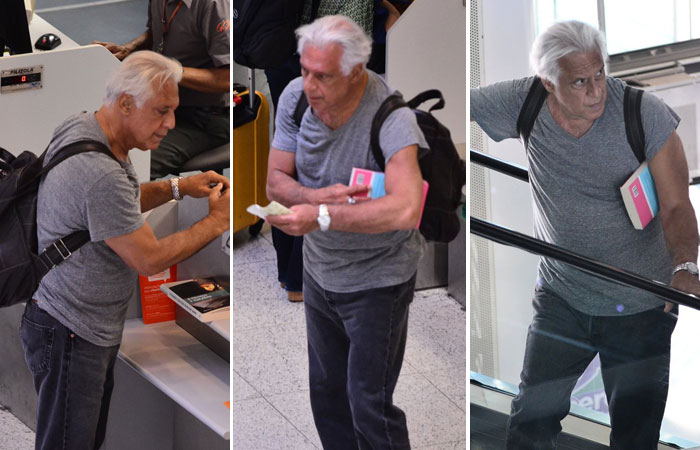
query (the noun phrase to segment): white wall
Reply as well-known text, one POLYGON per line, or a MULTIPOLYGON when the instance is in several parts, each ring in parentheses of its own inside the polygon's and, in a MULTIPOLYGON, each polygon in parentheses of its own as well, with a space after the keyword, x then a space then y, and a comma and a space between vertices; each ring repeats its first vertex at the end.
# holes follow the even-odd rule
MULTIPOLYGON (((526 332, 532 316, 531 302, 536 276, 537 256, 515 249, 496 244, 493 251, 495 285, 498 369, 497 378, 517 385, 522 366, 526 332)), ((482 56, 484 85, 508 79, 524 77, 531 74, 528 62, 529 49, 534 38, 534 22, 531 2, 519 0, 481 0, 484 45, 482 56)), ((532 202, 528 185, 521 181, 490 171, 492 222, 532 236, 532 202)), ((527 164, 524 149, 520 141, 511 139, 497 143, 488 139, 487 150, 491 155, 523 166, 527 164)))

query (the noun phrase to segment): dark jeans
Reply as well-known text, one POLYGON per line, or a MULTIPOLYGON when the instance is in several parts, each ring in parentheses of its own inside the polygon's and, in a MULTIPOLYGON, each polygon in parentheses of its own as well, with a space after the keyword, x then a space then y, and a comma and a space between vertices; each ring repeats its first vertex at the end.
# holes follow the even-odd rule
POLYGON ((285 233, 282 230, 272 227, 272 238, 277 257, 278 279, 281 283, 285 283, 287 291, 302 291, 303 285, 303 236, 292 236, 285 233))
POLYGON ((304 278, 304 298, 307 332, 311 405, 316 427, 325 450, 410 449, 407 427, 404 413, 393 404, 393 394, 402 365, 406 341, 409 305, 413 298, 415 275, 407 282, 393 286, 350 293, 337 293, 324 290, 305 271, 304 278))
POLYGON ((209 111, 209 108, 200 108, 181 106, 175 110, 176 125, 160 143, 159 147, 151 152, 151 169, 150 176, 151 180, 164 177, 170 174, 175 175, 180 174, 180 167, 192 158, 205 151, 210 150, 230 142, 230 117, 226 108, 209 111))
POLYGON ((35 388, 38 394, 37 413, 36 450, 97 450, 104 441, 109 407, 113 386, 113 370, 119 347, 99 347, 77 336, 30 300, 23 315, 20 333, 26 361, 33 377, 35 388))
POLYGON ((569 413, 571 393, 579 377, 596 354, 600 354, 601 372, 609 407, 611 423, 610 449, 639 450, 656 449, 668 391, 671 335, 677 322, 677 307, 670 313, 664 313, 662 307, 641 313, 623 316, 590 316, 573 309, 566 301, 539 287, 533 299, 535 314, 528 333, 519 394, 513 400, 508 424, 507 449, 555 449, 558 434, 561 430, 560 421, 569 413))

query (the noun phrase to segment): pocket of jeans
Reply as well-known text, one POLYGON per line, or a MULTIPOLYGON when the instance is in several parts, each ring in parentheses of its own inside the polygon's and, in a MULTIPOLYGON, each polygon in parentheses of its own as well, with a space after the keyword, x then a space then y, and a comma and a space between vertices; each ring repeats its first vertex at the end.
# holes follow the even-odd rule
POLYGON ((52 350, 54 339, 54 328, 37 324, 23 317, 20 331, 20 335, 25 356, 25 360, 32 374, 35 375, 47 371, 50 365, 52 350))

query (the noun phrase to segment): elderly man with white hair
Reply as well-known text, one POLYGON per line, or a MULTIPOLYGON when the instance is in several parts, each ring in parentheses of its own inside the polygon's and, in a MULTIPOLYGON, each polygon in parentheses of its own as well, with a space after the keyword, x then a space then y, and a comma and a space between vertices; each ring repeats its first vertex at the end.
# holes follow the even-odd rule
POLYGON ((404 412, 393 404, 393 392, 400 373, 406 341, 409 305, 413 297, 416 272, 424 241, 416 227, 419 220, 422 196, 422 180, 418 162, 419 149, 427 146, 412 111, 406 107, 396 110, 386 120, 380 131, 380 145, 385 158, 385 197, 362 201, 353 198, 365 193, 366 188, 348 186, 353 167, 380 170, 370 151, 369 138, 372 119, 381 104, 393 91, 382 78, 365 67, 371 51, 371 42, 359 26, 344 16, 327 16, 297 30, 302 75, 290 83, 280 97, 276 120, 276 131, 270 152, 267 183, 268 197, 290 207, 293 213, 266 219, 274 226, 292 235, 305 235, 303 248, 304 266, 303 291, 307 331, 311 404, 316 426, 325 449, 409 449, 410 445, 404 412), (297 101, 304 94, 309 104, 298 127, 293 117, 297 101))
POLYGON ((45 164, 71 143, 87 140, 102 142, 112 153, 88 152, 70 157, 51 170, 42 181, 38 192, 37 215, 39 247, 43 248, 77 230, 89 230, 91 240, 45 275, 31 301, 27 303, 20 330, 25 355, 38 395, 36 449, 98 449, 104 440, 113 382, 113 370, 122 335, 128 302, 137 286, 137 273, 148 275, 160 272, 190 256, 228 229, 230 188, 226 178, 212 172, 181 179, 178 184, 160 181, 140 185, 128 155, 130 149, 155 149, 175 123, 174 111, 178 104, 178 83, 182 74, 181 63, 150 51, 132 53, 108 78, 104 103, 98 111, 78 113, 68 118, 56 128, 49 146, 45 164), (189 228, 158 240, 141 213, 184 195, 209 198, 209 214, 189 228))
MULTIPOLYGON (((697 264, 698 250, 697 220, 689 199, 688 170, 682 143, 676 129, 680 120, 677 114, 651 93, 646 93, 638 104, 644 136, 643 154, 655 183, 660 213, 642 230, 635 229, 626 212, 619 186, 641 165, 627 139, 625 112, 626 83, 606 74, 607 52, 603 32, 579 21, 566 21, 553 24, 536 39, 530 52, 531 64, 547 93, 541 108, 534 116, 529 140, 525 140, 533 199, 535 237, 577 253, 695 294, 700 293, 697 264)), ((507 432, 507 449, 555 449, 562 419, 569 413, 571 393, 579 377, 597 354, 600 358, 600 367, 611 418, 610 449, 656 450, 668 392, 671 337, 677 320, 678 307, 649 292, 604 280, 553 259, 541 258, 533 301, 534 317, 528 331, 519 392, 512 403, 507 432)), ((537 79, 531 77, 500 82, 470 90, 471 116, 492 139, 519 138, 519 113, 537 79)))

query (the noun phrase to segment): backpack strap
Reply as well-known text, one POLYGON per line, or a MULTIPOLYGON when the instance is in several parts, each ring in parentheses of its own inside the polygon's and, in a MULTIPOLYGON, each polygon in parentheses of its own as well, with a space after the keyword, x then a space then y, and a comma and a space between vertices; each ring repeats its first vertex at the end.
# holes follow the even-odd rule
MULTIPOLYGON (((385 169, 385 160, 379 142, 379 136, 381 128, 384 122, 392 112, 401 107, 410 106, 404 100, 400 92, 396 91, 385 99, 379 107, 373 118, 370 133, 370 148, 374 158, 383 173, 385 169)), ((416 101, 417 98, 431 91, 426 91, 415 97, 411 101, 416 101)), ((423 103, 421 99, 417 104, 423 103)), ((435 97, 426 96, 430 99, 435 97)), ((444 99, 442 103, 444 106, 444 99)))
POLYGON ((539 77, 535 76, 532 86, 531 86, 524 103, 520 111, 516 126, 517 133, 520 136, 525 147, 527 149, 530 135, 536 119, 548 93, 539 77))
MULTIPOLYGON (((74 252, 90 240, 90 233, 86 230, 78 230, 54 242, 39 255, 39 259, 48 271, 56 265, 62 262, 69 257, 74 252)), ((60 149, 53 159, 45 166, 42 169, 37 176, 43 176, 54 167, 68 158, 81 153, 90 152, 97 152, 105 154, 111 157, 118 162, 118 160, 108 147, 98 141, 88 140, 83 140, 68 145, 60 149)), ((45 159, 46 151, 40 157, 42 161, 45 159)))
POLYGON ((440 90, 434 89, 430 89, 432 90, 427 90, 418 94, 413 98, 407 102, 407 106, 412 109, 415 109, 419 106, 426 101, 434 99, 439 99, 434 105, 429 108, 428 112, 430 113, 435 110, 443 109, 445 105, 445 101, 440 90))
POLYGON ((86 230, 78 230, 54 242, 39 255, 39 260, 48 271, 58 264, 70 257, 73 253, 90 240, 90 233, 86 230))
POLYGON ((304 113, 309 106, 309 104, 305 94, 302 89, 301 95, 298 100, 293 114, 293 118, 294 122, 298 128, 300 128, 304 113))
POLYGON ((625 128, 628 142, 632 149, 640 164, 645 160, 644 147, 645 149, 645 137, 642 124, 641 115, 641 102, 643 91, 626 85, 624 93, 624 103, 623 107, 624 115, 625 128))

